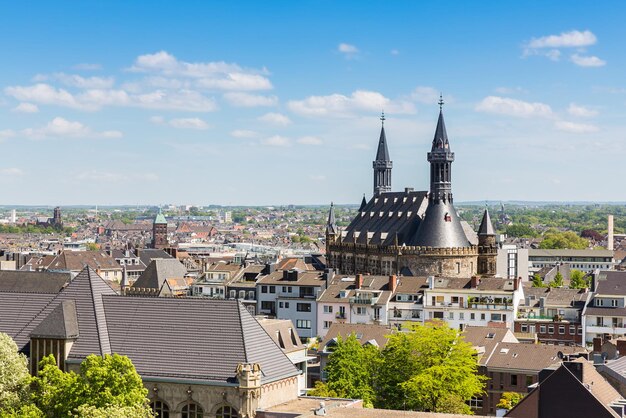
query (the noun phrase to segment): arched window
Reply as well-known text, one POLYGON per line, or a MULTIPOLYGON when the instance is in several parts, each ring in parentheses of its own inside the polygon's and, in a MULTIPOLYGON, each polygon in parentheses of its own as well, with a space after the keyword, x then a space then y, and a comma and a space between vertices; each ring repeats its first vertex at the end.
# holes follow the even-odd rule
POLYGON ((155 401, 150 404, 151 408, 155 414, 158 418, 169 418, 169 408, 167 404, 161 401, 155 401))
POLYGON ((238 418, 239 416, 237 411, 233 408, 229 406, 224 406, 220 408, 219 408, 216 414, 216 418, 238 418))
POLYGON ((201 406, 195 403, 192 402, 187 404, 182 408, 182 418, 203 418, 203 410, 201 406))

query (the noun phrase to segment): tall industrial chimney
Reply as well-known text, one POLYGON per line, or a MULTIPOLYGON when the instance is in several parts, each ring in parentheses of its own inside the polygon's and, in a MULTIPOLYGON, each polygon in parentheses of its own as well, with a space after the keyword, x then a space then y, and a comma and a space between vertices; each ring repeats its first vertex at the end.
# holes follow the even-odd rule
POLYGON ((614 249, 614 219, 613 215, 608 215, 608 224, 607 245, 607 249, 611 251, 615 250, 614 249))

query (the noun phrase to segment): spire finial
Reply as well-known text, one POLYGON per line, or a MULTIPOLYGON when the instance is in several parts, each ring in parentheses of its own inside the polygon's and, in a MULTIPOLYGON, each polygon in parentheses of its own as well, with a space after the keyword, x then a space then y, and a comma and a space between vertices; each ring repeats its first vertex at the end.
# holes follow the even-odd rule
POLYGON ((441 92, 440 94, 440 98, 438 102, 440 109, 440 111, 442 111, 442 107, 443 107, 444 103, 441 92))
POLYGON ((384 108, 381 113, 381 117, 380 118, 382 126, 384 126, 384 121, 386 120, 384 112, 384 108))

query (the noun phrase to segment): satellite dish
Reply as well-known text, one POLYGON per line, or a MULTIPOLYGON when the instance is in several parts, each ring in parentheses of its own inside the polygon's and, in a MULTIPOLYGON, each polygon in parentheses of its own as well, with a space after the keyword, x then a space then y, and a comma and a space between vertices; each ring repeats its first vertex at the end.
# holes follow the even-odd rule
POLYGON ((563 360, 564 356, 564 355, 562 351, 558 351, 557 356, 560 360, 563 360))

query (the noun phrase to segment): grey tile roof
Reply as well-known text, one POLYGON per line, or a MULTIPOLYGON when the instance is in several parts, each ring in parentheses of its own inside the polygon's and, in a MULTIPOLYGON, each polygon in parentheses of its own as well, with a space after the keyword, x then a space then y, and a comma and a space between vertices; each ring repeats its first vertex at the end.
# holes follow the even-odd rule
POLYGON ((0 331, 9 335, 16 343, 20 351, 24 352, 28 350, 27 344, 29 343, 30 333, 42 319, 35 320, 42 311, 56 296, 55 294, 45 293, 34 293, 10 292, 0 291, 0 331))
POLYGON ((389 161, 390 159, 389 153, 388 150, 384 126, 381 129, 381 130, 378 147, 377 150, 376 158, 374 158, 378 161, 389 161))
POLYGON ((481 235, 494 235, 496 234, 491 221, 488 209, 485 209, 481 223, 479 227, 478 234, 481 235))
POLYGON ((41 272, 19 271, 0 271, 0 291, 31 292, 56 294, 71 280, 71 273, 41 272))
POLYGON ((64 300, 54 308, 52 312, 45 317, 31 333, 31 337, 36 338, 73 339, 79 337, 79 329, 76 308, 74 300, 64 300))
POLYGON ((157 259, 168 259, 173 258, 171 255, 161 249, 140 249, 139 252, 139 257, 142 263, 146 266, 150 264, 152 260, 157 259))
POLYGON ((406 244, 416 231, 420 223, 428 202, 426 198, 427 192, 423 191, 409 191, 405 192, 389 192, 373 197, 357 215, 346 229, 346 233, 342 238, 343 244, 351 244, 355 241, 360 244, 385 245, 394 245, 397 233, 399 245, 406 244))
POLYGON ((604 271, 600 273, 596 282, 595 293, 602 295, 626 295, 626 271, 604 271))
POLYGON ((428 205, 423 219, 414 235, 409 242, 410 245, 431 247, 438 248, 469 247, 471 244, 465 233, 455 209, 451 202, 435 202, 428 205))
POLYGON ((187 271, 183 264, 178 260, 173 258, 167 259, 154 259, 148 266, 133 285, 133 287, 140 288, 161 288, 165 280, 173 278, 183 278, 187 273, 187 271))
POLYGON ((165 377, 183 379, 234 383, 235 370, 238 363, 252 362, 261 364, 263 383, 299 374, 286 356, 245 308, 235 300, 219 300, 200 298, 152 298, 104 296, 104 303, 112 351, 130 357, 142 377, 165 377))

